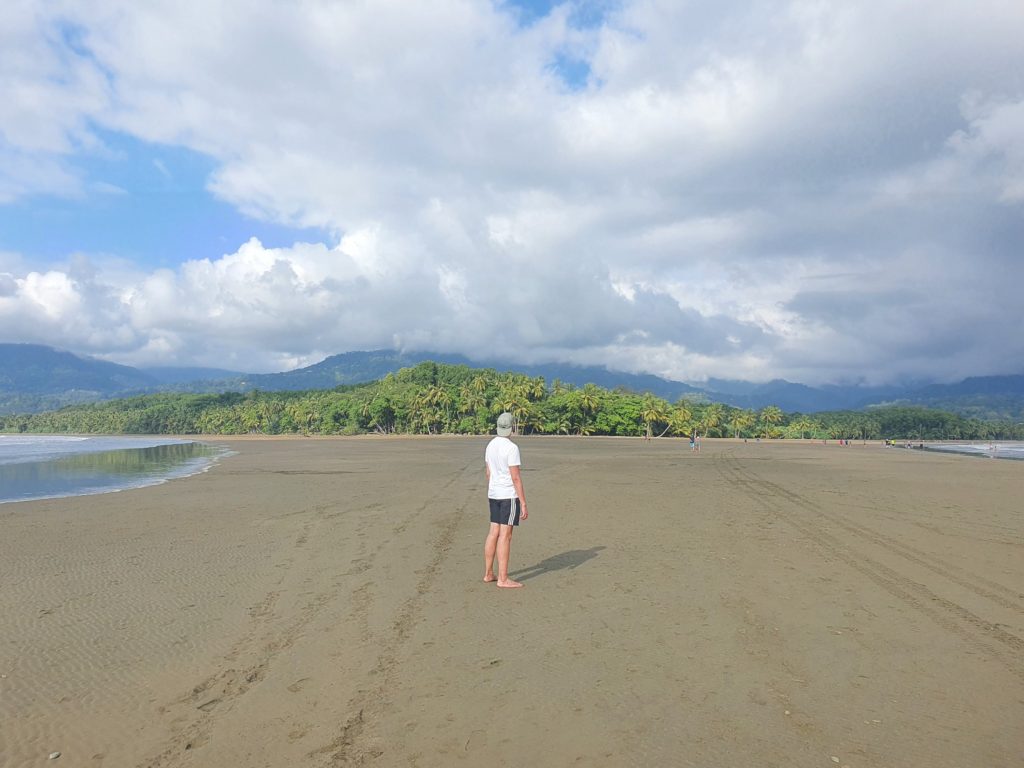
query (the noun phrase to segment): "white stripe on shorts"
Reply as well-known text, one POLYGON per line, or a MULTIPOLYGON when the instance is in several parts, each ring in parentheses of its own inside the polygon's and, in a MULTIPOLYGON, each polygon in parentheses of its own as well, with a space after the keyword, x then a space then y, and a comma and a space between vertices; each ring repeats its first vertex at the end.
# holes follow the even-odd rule
POLYGON ((517 507, 518 499, 513 497, 510 501, 510 514, 509 519, 507 525, 513 525, 516 517, 517 511, 517 507))

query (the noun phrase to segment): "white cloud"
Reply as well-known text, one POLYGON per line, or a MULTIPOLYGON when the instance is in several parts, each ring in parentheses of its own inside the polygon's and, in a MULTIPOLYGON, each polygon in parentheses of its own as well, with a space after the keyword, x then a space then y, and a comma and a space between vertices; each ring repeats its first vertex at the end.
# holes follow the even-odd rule
POLYGON ((81 346, 129 362, 192 362, 266 369, 325 353, 396 344, 474 354, 605 363, 681 376, 788 376, 805 380, 1004 372, 1022 365, 1021 349, 998 319, 1013 300, 1004 285, 1017 276, 1024 180, 1024 8, 1010 0, 958 3, 725 2, 712 7, 652 0, 624 1, 595 27, 574 28, 569 6, 524 29, 501 6, 479 0, 278 4, 247 1, 35 4, 19 0, 1 38, 0 71, 15 96, 0 103, 0 203, 46 194, 80 194, 86 186, 73 161, 82 149, 102 143, 93 126, 206 153, 216 163, 211 192, 253 217, 332 231, 336 241, 271 250, 252 240, 222 258, 193 257, 168 269, 138 275, 99 266, 91 277, 33 264, 10 269, 0 302, 7 337, 81 346), (567 55, 590 65, 590 81, 574 91, 552 71, 552 60, 567 55), (968 318, 962 326, 931 317, 935 309, 968 318), (975 345, 965 343, 965 331, 989 334, 975 345))
POLYGON ((988 170, 993 176, 1000 200, 1009 203, 1024 202, 1024 99, 1013 101, 982 101, 972 98, 965 101, 963 111, 970 124, 968 129, 959 131, 950 138, 948 144, 957 157, 969 163, 966 171, 981 174, 988 170))
POLYGON ((92 59, 75 54, 71 47, 78 35, 74 29, 58 23, 46 13, 48 9, 30 0, 12 0, 4 5, 3 22, 0 26, 0 80, 3 84, 0 102, 0 205, 34 193, 72 195, 81 193, 81 179, 67 160, 75 151, 94 147, 97 142, 88 125, 89 120, 104 110, 109 103, 110 93, 105 75, 92 59))

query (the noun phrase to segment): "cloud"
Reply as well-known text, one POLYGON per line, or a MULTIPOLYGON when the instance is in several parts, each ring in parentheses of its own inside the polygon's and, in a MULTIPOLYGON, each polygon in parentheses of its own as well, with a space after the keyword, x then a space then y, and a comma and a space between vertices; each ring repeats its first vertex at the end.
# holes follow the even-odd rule
POLYGON ((0 100, 0 204, 37 194, 75 195, 81 193, 81 178, 68 159, 74 152, 93 147, 97 144, 88 122, 108 106, 111 95, 106 75, 93 59, 74 52, 79 32, 72 26, 52 17, 30 0, 14 0, 4 6, 4 23, 0 28, 0 78, 5 83, 4 98, 0 100))
POLYGON ((153 159, 153 165, 157 170, 164 178, 169 180, 173 178, 172 174, 165 164, 159 159, 153 159))
POLYGON ((955 158, 965 165, 961 174, 964 179, 977 175, 988 178, 996 187, 998 199, 1009 204, 1024 202, 1024 99, 1014 101, 1000 100, 981 101, 970 97, 965 102, 962 110, 970 128, 956 132, 947 142, 955 158))
POLYGON ((340 350, 397 345, 412 349, 463 349, 482 356, 498 351, 518 358, 549 359, 566 350, 611 345, 632 334, 650 344, 681 343, 712 353, 724 344, 729 334, 760 334, 730 318, 708 318, 682 308, 665 293, 643 289, 628 299, 613 290, 606 276, 583 265, 570 274, 559 268, 541 272, 535 282, 509 279, 504 264, 497 258, 459 267, 407 260, 397 268, 392 253, 413 254, 418 246, 380 229, 349 233, 333 249, 321 244, 300 244, 284 249, 267 248, 254 239, 222 258, 187 261, 174 270, 163 269, 150 273, 115 272, 80 258, 75 265, 17 276, 5 274, 0 316, 8 333, 33 342, 60 337, 65 345, 153 364, 187 351, 193 361, 211 364, 227 361, 273 370, 285 362, 340 350))
POLYGON ((1017 280, 1024 181, 1024 13, 1017 2, 990 0, 979 5, 867 2, 722 3, 709 7, 649 0, 602 5, 590 16, 567 4, 527 22, 511 6, 478 1, 264 4, 238 1, 130 3, 16 4, 0 68, 17 95, 0 112, 0 203, 89 189, 74 160, 103 142, 96 128, 204 153, 216 163, 208 191, 253 218, 333 232, 333 241, 273 249, 251 240, 229 254, 188 254, 165 270, 110 273, 99 258, 90 276, 56 264, 12 268, 0 306, 7 336, 72 345, 126 362, 202 362, 268 369, 346 350, 388 345, 534 360, 561 359, 654 371, 679 378, 785 376, 811 382, 856 378, 939 377, 1020 370, 1024 351, 1002 319, 1013 302, 1006 280, 1017 280))

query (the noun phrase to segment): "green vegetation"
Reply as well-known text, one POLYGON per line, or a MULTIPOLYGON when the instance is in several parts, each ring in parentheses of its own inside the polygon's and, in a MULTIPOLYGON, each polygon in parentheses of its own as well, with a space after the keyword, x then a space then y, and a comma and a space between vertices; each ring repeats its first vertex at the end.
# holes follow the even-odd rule
POLYGON ((491 432, 495 416, 505 410, 513 414, 521 434, 656 436, 689 434, 692 430, 709 437, 876 440, 886 438, 914 440, 957 439, 1024 439, 1024 424, 976 420, 927 408, 899 406, 814 414, 786 414, 774 405, 755 411, 682 398, 673 404, 655 395, 605 389, 589 384, 579 388, 554 380, 549 386, 543 378, 425 361, 371 383, 325 390, 212 394, 158 394, 77 406, 29 415, 0 416, 0 431, 41 433, 172 434, 484 434, 491 432))

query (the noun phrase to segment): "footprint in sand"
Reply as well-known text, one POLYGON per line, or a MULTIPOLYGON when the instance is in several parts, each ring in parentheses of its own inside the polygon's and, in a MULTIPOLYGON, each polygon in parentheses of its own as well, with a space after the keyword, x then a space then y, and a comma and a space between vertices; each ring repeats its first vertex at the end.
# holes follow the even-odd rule
POLYGON ((215 707, 221 702, 221 698, 214 698, 200 705, 196 708, 202 711, 207 712, 211 710, 215 707))

